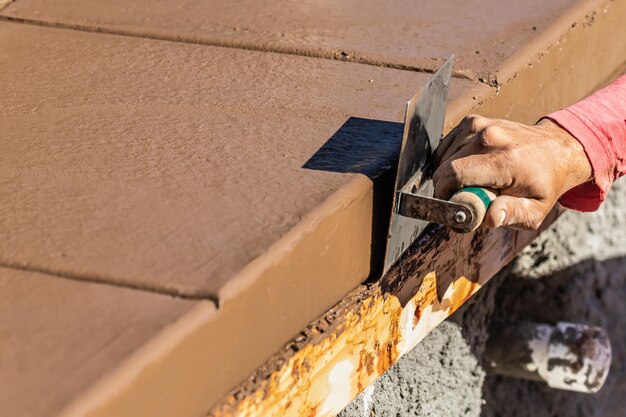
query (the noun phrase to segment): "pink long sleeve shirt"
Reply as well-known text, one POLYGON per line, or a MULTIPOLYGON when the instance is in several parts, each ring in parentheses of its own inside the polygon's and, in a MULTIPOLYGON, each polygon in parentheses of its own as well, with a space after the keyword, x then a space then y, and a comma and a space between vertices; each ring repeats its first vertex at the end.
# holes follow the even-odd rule
POLYGON ((613 182, 618 178, 626 173, 626 74, 608 86, 585 99, 567 108, 546 116, 566 130, 581 143, 592 167, 593 173, 593 180, 574 188, 563 195, 559 201, 565 207, 581 211, 595 211, 604 200, 613 182))

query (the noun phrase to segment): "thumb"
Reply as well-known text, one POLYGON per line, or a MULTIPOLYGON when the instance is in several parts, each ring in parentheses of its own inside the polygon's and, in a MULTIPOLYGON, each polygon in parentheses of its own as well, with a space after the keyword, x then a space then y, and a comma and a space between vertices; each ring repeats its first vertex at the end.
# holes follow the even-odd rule
POLYGON ((530 230, 537 230, 540 226, 550 210, 551 206, 544 201, 530 198, 521 198, 504 195, 500 195, 491 203, 484 219, 484 224, 490 227, 496 227, 509 226, 517 229, 530 230))

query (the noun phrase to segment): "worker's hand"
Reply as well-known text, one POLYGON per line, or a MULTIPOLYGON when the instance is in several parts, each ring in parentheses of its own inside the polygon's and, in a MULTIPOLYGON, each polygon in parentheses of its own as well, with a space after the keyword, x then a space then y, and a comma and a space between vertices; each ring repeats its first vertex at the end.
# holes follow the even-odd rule
POLYGON ((592 169, 581 144, 567 132, 548 119, 543 119, 534 126, 530 126, 510 121, 469 115, 444 138, 435 153, 437 168, 433 176, 436 198, 448 199, 458 189, 469 186, 478 186, 497 190, 500 194, 490 205, 483 223, 490 227, 509 226, 522 229, 537 229, 561 195, 572 188, 592 179, 592 169))

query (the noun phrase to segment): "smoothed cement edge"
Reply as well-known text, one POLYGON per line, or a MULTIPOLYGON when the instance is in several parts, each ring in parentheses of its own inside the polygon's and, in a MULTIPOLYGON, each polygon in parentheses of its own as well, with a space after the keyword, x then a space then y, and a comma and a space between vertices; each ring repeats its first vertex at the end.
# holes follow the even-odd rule
MULTIPOLYGON (((344 288, 342 297, 368 277, 371 233, 372 188, 370 180, 361 175, 356 180, 329 197, 323 204, 311 212, 305 220, 272 245, 270 251, 255 260, 242 271, 242 279, 224 289, 217 314, 202 313, 205 307, 198 307, 175 323, 172 327, 183 327, 186 331, 166 330, 165 335, 159 333, 145 347, 63 412, 63 416, 103 415, 127 416, 127 410, 139 412, 132 403, 150 395, 147 386, 159 392, 161 384, 169 393, 170 375, 180 370, 186 379, 196 380, 211 374, 207 380, 189 387, 190 391, 198 390, 196 397, 205 400, 211 397, 216 401, 227 393, 228 389, 244 379, 252 370, 305 325, 335 303, 338 295, 332 292, 321 297, 319 293, 314 297, 325 305, 307 305, 306 297, 282 297, 281 291, 245 291, 254 286, 264 286, 269 279, 276 288, 281 280, 283 289, 303 274, 313 275, 299 281, 295 289, 308 285, 308 290, 314 290, 319 281, 315 279, 315 275, 342 277, 349 276, 351 280, 342 279, 344 288), (172 359, 166 363, 171 355, 180 355, 187 361, 191 354, 199 356, 192 370, 181 365, 184 360, 172 359), (292 304, 287 317, 282 318, 286 306, 262 299, 257 293, 292 304), (330 262, 300 255, 316 250, 331 257, 330 262), (238 347, 255 346, 251 354, 237 355, 238 347), (259 327, 250 325, 261 316, 258 311, 265 311, 264 320, 259 327), (339 260, 349 249, 352 255, 342 265, 339 260), (159 366, 169 375, 154 375, 159 366), (224 361, 224 356, 228 357, 229 366, 218 369, 224 361)), ((198 414, 189 409, 189 404, 208 409, 190 399, 191 392, 187 391, 180 398, 185 398, 173 409, 161 406, 142 412, 154 416, 198 414)), ((153 401, 144 404, 149 407, 156 405, 153 401)))

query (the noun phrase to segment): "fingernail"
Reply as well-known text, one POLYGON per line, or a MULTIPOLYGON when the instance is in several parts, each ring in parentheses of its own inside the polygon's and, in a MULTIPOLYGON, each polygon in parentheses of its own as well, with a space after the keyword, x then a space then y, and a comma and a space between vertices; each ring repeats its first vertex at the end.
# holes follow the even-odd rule
POLYGON ((502 210, 501 210, 499 214, 498 221, 496 225, 496 227, 500 227, 501 226, 505 223, 506 219, 506 211, 502 210))

